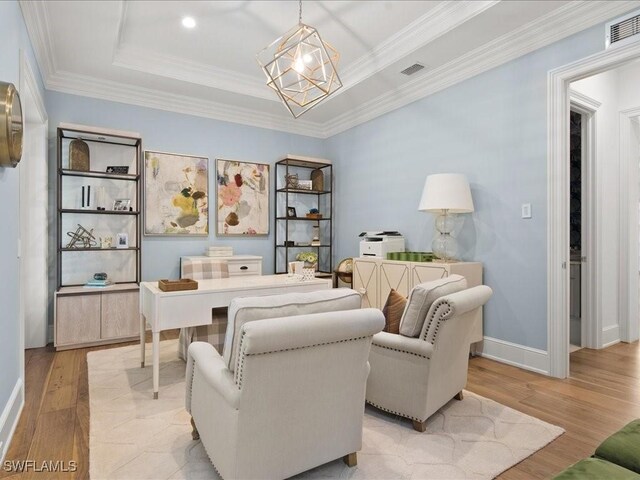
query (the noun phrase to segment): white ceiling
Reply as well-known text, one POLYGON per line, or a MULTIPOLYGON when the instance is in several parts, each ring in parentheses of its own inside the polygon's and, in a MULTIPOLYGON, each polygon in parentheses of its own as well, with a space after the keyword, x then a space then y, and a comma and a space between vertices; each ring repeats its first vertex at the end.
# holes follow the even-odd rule
POLYGON ((639 1, 479 1, 303 1, 303 21, 317 28, 324 40, 332 44, 341 54, 338 70, 345 87, 298 120, 292 118, 265 81, 254 55, 298 22, 298 3, 293 1, 20 1, 45 84, 49 89, 325 138, 392 110, 576 32, 638 7, 639 1), (408 78, 398 72, 418 61, 428 67, 408 78), (196 19, 197 27, 188 31, 180 23, 186 14, 196 19))

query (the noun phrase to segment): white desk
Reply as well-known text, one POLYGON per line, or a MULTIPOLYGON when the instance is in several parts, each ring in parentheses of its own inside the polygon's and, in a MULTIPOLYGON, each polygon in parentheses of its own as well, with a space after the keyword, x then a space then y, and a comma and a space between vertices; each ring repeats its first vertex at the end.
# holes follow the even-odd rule
POLYGON ((244 296, 261 296, 297 292, 309 292, 332 288, 331 279, 321 279, 293 282, 285 275, 266 275, 262 276, 233 277, 221 279, 198 280, 198 290, 164 292, 157 287, 157 282, 140 282, 140 326, 141 366, 145 367, 145 331, 148 324, 151 329, 152 336, 153 385, 154 399, 158 399, 159 383, 159 346, 160 332, 164 330, 210 324, 212 320, 211 309, 228 306, 233 298, 244 296))

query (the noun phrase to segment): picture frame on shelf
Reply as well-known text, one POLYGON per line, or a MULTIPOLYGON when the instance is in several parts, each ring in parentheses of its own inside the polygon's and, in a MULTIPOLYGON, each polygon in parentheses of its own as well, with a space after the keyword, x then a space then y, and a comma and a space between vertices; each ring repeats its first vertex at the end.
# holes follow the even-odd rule
POLYGON ((186 236, 191 237, 208 236, 209 230, 209 157, 154 151, 144 151, 144 236, 186 236))
POLYGON ((116 211, 129 211, 131 204, 131 200, 129 199, 115 199, 113 205, 113 210, 116 211))
POLYGON ((297 216, 296 210, 295 207, 287 207, 287 217, 290 218, 296 218, 297 216))
POLYGON ((116 237, 116 248, 120 249, 124 249, 129 248, 128 235, 129 234, 122 232, 124 233, 118 233, 116 237))
POLYGON ((216 236, 267 236, 269 232, 269 224, 270 168, 268 164, 222 159, 216 159, 216 236))

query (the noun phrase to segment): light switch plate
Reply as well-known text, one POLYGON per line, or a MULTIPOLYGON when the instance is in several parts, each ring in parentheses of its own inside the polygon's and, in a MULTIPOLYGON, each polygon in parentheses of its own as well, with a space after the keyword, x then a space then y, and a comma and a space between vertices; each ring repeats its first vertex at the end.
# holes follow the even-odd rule
POLYGON ((521 209, 521 215, 523 219, 528 219, 532 218, 531 208, 531 204, 529 203, 525 203, 527 204, 522 204, 521 209))

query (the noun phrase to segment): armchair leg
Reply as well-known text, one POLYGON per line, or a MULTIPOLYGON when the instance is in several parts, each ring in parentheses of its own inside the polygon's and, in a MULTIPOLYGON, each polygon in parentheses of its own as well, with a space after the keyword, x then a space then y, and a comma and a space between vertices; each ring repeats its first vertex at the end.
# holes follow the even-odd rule
POLYGON ((195 440, 199 440, 200 438, 200 436, 194 421, 193 417, 191 418, 192 432, 192 439, 195 440))
POLYGON ((343 460, 348 467, 355 467, 357 464, 357 452, 353 452, 343 457, 343 460))
POLYGON ((422 433, 426 431, 426 419, 424 422, 420 422, 415 420, 413 420, 413 426, 414 430, 415 430, 422 433))
POLYGON ((463 391, 461 391, 453 397, 455 398, 453 399, 459 400, 459 401, 463 400, 464 396, 463 395, 463 391))

